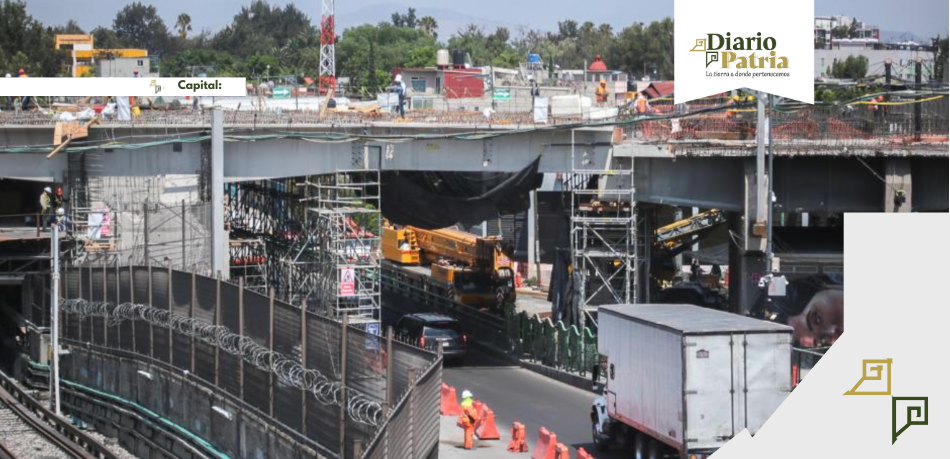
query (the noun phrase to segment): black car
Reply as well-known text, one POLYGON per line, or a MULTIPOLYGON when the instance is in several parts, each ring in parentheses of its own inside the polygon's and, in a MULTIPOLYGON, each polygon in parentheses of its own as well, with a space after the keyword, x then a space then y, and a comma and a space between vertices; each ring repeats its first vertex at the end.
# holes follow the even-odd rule
POLYGON ((462 332, 461 324, 455 319, 446 315, 429 313, 417 313, 403 316, 396 324, 395 331, 398 337, 402 340, 432 351, 437 351, 440 342, 442 346, 443 354, 446 358, 460 359, 466 357, 468 346, 468 336, 462 332))

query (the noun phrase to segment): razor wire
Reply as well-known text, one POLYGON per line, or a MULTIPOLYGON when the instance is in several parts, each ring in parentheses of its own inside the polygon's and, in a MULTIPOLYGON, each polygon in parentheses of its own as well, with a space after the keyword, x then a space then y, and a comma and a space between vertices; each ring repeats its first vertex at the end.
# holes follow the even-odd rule
POLYGON ((262 346, 247 336, 236 334, 223 325, 214 325, 196 318, 186 317, 146 305, 125 302, 118 305, 109 302, 89 301, 82 299, 62 299, 60 308, 64 313, 76 316, 81 321, 87 318, 99 318, 105 320, 108 326, 117 326, 124 321, 141 321, 202 341, 242 360, 262 371, 274 374, 280 383, 310 392, 318 402, 327 405, 345 406, 351 419, 360 424, 377 427, 383 412, 383 406, 355 389, 347 387, 337 381, 332 381, 318 370, 305 368, 302 363, 262 346), (345 402, 343 392, 346 388, 345 402))

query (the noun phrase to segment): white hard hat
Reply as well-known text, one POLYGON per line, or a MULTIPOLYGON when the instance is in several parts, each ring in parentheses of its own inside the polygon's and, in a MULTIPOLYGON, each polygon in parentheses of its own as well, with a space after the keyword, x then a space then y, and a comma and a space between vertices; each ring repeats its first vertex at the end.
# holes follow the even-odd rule
POLYGON ((63 208, 61 207, 56 210, 57 217, 58 216, 63 216, 65 213, 63 208))
POLYGON ((402 80, 402 76, 401 74, 397 74, 395 77, 395 81, 397 82, 401 82, 402 80))
POLYGON ((10 73, 6 73, 5 77, 8 78, 12 78, 12 75, 10 73))
POLYGON ((48 193, 52 193, 52 189, 49 187, 45 187, 44 190, 44 192, 48 193))
POLYGON ((528 77, 529 81, 532 81, 536 78, 532 75, 529 75, 528 77))
POLYGON ((471 391, 467 390, 463 390, 463 391, 461 395, 462 399, 473 398, 473 395, 471 391))

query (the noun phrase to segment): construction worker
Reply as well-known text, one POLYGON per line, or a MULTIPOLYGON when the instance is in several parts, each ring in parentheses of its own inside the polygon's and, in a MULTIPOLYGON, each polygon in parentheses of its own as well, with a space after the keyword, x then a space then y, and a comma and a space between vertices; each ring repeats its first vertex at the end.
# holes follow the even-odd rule
POLYGON ((596 91, 596 95, 598 104, 605 105, 608 99, 609 93, 605 79, 601 79, 596 91))
POLYGON ((42 227, 48 227, 52 219, 52 205, 54 201, 53 192, 50 187, 45 187, 39 198, 41 209, 42 227))
POLYGON ((539 97, 540 93, 539 87, 534 75, 529 75, 528 80, 529 78, 530 91, 532 98, 539 97))
MULTIPOLYGON (((31 96, 24 96, 22 100, 21 109, 23 111, 29 110, 31 100, 31 96)), ((18 68, 18 78, 27 78, 28 76, 23 68, 18 68)))
POLYGON ((462 411, 457 424, 463 428, 464 436, 464 443, 463 448, 469 450, 474 449, 474 437, 475 429, 480 421, 478 413, 473 404, 473 394, 468 390, 462 391, 462 401, 460 405, 462 411))
POLYGON ((641 91, 637 96, 635 103, 635 109, 637 114, 647 114, 651 112, 651 108, 648 101, 645 97, 641 91))
POLYGON ((401 118, 405 118, 405 111, 404 107, 406 94, 406 87, 403 81, 401 73, 395 76, 394 84, 390 89, 397 94, 398 98, 398 103, 397 110, 399 113, 401 118))

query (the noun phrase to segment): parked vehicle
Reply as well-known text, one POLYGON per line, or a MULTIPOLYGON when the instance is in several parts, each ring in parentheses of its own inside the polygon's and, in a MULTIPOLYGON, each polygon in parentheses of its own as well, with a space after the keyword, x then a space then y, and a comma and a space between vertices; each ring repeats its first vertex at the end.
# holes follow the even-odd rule
POLYGON ((689 305, 617 305, 599 307, 598 351, 606 357, 606 383, 603 396, 593 401, 591 415, 593 438, 598 449, 606 450, 613 442, 634 449, 636 458, 677 457, 683 459, 702 459, 711 454, 744 429, 754 435, 792 390, 791 359, 792 329, 787 326, 720 311, 689 305))
POLYGON ((428 350, 437 351, 441 342, 443 356, 448 359, 462 359, 467 355, 468 347, 468 336, 463 333, 460 322, 453 318, 442 314, 425 313, 407 314, 396 322, 395 332, 398 339, 412 343, 428 350))

